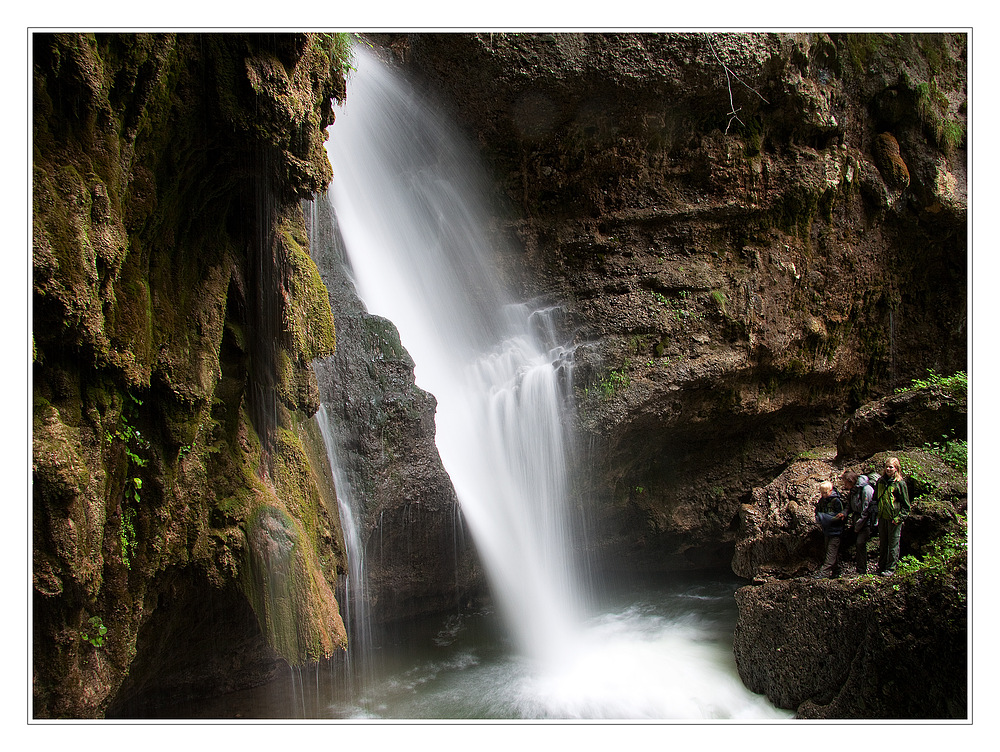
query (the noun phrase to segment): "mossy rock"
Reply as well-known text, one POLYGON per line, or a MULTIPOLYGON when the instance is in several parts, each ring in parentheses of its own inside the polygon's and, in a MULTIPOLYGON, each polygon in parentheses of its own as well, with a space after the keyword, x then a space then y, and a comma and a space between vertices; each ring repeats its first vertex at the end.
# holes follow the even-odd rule
POLYGON ((319 569, 308 535, 299 522, 271 500, 261 497, 262 502, 247 524, 248 558, 244 570, 242 586, 258 618, 262 631, 274 649, 290 664, 297 665, 332 657, 337 651, 346 648, 346 633, 332 589, 319 569))

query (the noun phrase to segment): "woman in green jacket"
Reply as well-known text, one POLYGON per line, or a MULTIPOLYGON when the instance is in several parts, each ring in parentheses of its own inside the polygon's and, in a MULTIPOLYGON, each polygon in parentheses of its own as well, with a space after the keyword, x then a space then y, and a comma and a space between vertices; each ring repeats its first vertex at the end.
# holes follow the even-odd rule
POLYGON ((903 478, 898 458, 892 457, 887 460, 884 473, 876 484, 875 493, 879 519, 879 573, 885 575, 893 572, 900 558, 900 538, 903 521, 910 512, 910 502, 907 484, 903 478))

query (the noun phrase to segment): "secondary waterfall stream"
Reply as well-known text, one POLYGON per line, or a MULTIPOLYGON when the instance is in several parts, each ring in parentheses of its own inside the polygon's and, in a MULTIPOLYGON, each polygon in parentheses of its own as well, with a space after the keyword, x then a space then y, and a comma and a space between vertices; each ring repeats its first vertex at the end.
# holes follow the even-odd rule
POLYGON ((487 670, 466 652, 428 670, 436 677, 442 672, 480 676, 460 711, 451 698, 441 707, 384 697, 408 685, 404 677, 386 678, 381 699, 346 701, 334 715, 578 718, 690 718, 775 717, 776 710, 741 685, 714 620, 676 607, 688 598, 716 600, 718 593, 682 590, 668 593, 669 607, 650 605, 651 601, 596 605, 578 582, 567 497, 567 455, 571 447, 562 414, 572 386, 573 349, 557 339, 549 310, 510 300, 493 265, 500 249, 485 203, 487 195, 474 153, 441 115, 371 53, 359 48, 347 103, 338 114, 327 145, 335 175, 330 195, 359 295, 370 312, 392 320, 415 363, 416 383, 438 399, 436 443, 486 567, 512 649, 487 670))

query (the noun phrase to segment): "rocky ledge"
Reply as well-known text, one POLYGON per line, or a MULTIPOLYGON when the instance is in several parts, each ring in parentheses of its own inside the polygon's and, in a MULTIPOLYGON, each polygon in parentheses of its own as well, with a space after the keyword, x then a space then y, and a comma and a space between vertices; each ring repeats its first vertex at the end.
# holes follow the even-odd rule
MULTIPOLYGON (((864 446, 879 450, 862 460, 850 462, 831 447, 815 449, 794 461, 771 485, 753 490, 753 502, 742 507, 733 571, 755 582, 736 591, 740 615, 733 644, 739 673, 747 687, 803 718, 929 719, 966 718, 968 694, 967 554, 965 440, 967 411, 963 380, 953 377, 896 394, 860 408, 842 429, 837 446, 864 446), (914 504, 903 528, 900 564, 893 575, 881 576, 855 570, 853 549, 848 548, 837 579, 813 579, 809 576, 823 558, 823 536, 814 520, 814 505, 822 480, 837 482, 844 470, 875 471, 889 454, 900 457, 914 504), (883 442, 906 438, 896 449, 883 442), (892 425, 872 417, 893 415, 892 425)), ((870 542, 869 568, 878 542, 870 542)))

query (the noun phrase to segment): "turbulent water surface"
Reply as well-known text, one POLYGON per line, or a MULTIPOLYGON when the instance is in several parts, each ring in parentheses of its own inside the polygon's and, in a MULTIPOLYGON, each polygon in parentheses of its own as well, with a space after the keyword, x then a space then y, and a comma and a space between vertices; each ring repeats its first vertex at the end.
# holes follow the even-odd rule
POLYGON ((703 721, 789 718, 791 714, 774 708, 766 699, 748 691, 738 678, 732 655, 732 636, 737 613, 733 594, 736 581, 713 578, 664 583, 631 591, 604 602, 578 629, 578 644, 557 655, 539 658, 522 654, 505 634, 506 628, 490 612, 454 615, 424 622, 396 639, 386 636, 375 654, 375 670, 362 679, 352 677, 345 661, 288 672, 268 686, 170 710, 167 716, 203 719, 266 718, 311 719, 436 719, 447 720, 490 719, 703 721))

